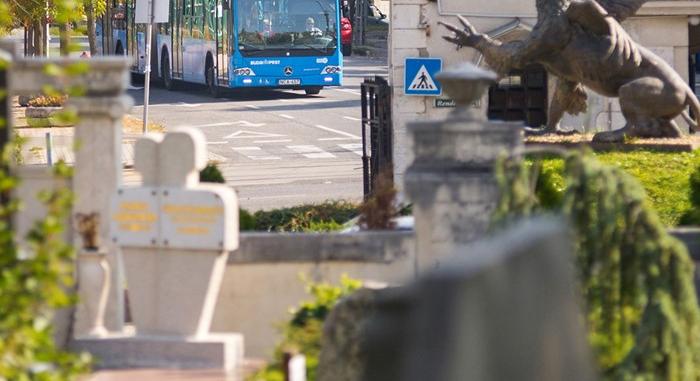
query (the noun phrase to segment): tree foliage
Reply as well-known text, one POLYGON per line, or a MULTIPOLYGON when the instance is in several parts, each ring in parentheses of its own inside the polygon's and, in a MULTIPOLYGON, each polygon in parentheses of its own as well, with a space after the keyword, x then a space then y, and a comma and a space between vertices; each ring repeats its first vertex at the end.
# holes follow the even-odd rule
MULTIPOLYGON (((56 381, 73 380, 89 366, 89 357, 71 354, 63 351, 54 344, 52 323, 53 311, 69 306, 74 302, 74 297, 69 291, 73 285, 73 249, 62 239, 73 198, 69 189, 63 188, 42 192, 39 196, 47 211, 46 216, 36 222, 25 239, 26 245, 18 246, 11 222, 13 215, 21 209, 18 201, 12 197, 19 180, 10 172, 10 160, 16 150, 17 141, 0 148, 0 297, 0 376, 0 380, 17 381, 56 381)), ((70 176, 70 170, 60 162, 55 168, 55 176, 64 177, 70 176)), ((0 103, 8 97, 7 89, 0 87, 0 103)), ((0 5, 0 15, 11 6, 3 1, 0 5)), ((8 21, 0 16, 0 28, 8 28, 8 21)), ((0 131, 9 127, 8 121, 0 120, 0 131)), ((0 68, 8 68, 8 62, 0 61, 0 68)))
POLYGON ((538 180, 538 168, 516 160, 504 160, 498 165, 497 176, 502 194, 494 218, 495 226, 506 224, 514 219, 549 210, 566 215, 575 231, 576 266, 585 307, 590 342, 605 380, 700 380, 700 317, 693 280, 693 264, 684 246, 668 234, 655 213, 646 202, 644 191, 634 178, 617 168, 603 165, 586 154, 572 153, 567 156, 564 170, 565 186, 562 198, 547 205, 542 196, 548 194, 546 181, 538 180))
MULTIPOLYGON (((14 232, 9 222, 12 215, 18 211, 19 206, 16 200, 7 199, 0 207, 0 303, 3 307, 0 311, 0 380, 31 380, 54 381, 72 380, 88 369, 89 357, 71 354, 63 351, 55 345, 51 320, 56 309, 70 306, 74 301, 74 296, 67 291, 73 286, 73 250, 62 238, 72 199, 71 190, 60 188, 54 191, 40 193, 39 197, 47 209, 46 217, 36 222, 27 237, 27 247, 23 250, 15 244, 14 232)), ((0 172, 0 193, 6 196, 11 193, 17 183, 16 179, 3 168, 0 172)), ((68 167, 58 164, 55 175, 64 177, 69 175, 68 167)))

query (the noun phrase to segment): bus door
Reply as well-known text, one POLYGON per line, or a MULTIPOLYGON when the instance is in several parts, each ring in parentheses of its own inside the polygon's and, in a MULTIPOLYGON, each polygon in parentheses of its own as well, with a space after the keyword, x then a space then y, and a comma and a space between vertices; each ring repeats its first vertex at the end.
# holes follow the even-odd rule
POLYGON ((228 86, 228 69, 231 52, 230 36, 232 31, 232 0, 218 0, 216 8, 216 64, 218 75, 218 81, 219 85, 228 86))
POLYGON ((173 0, 171 3, 173 8, 171 13, 172 27, 172 58, 171 69, 173 78, 182 79, 183 75, 182 62, 182 39, 183 35, 182 30, 184 26, 184 19, 183 14, 184 0, 173 0))

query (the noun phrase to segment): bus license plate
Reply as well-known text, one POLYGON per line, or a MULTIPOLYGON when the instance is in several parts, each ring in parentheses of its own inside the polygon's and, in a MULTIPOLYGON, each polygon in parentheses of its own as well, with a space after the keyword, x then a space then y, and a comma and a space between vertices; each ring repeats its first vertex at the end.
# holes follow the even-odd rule
POLYGON ((301 80, 299 79, 282 79, 278 80, 278 82, 279 85, 299 85, 301 84, 301 80))

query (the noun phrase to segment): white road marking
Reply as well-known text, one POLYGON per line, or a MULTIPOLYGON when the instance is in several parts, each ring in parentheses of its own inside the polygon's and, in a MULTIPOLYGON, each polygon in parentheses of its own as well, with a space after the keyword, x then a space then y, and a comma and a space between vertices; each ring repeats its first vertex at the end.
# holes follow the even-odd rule
POLYGON ((268 133, 261 132, 257 132, 242 130, 240 130, 226 136, 222 139, 235 139, 256 138, 260 138, 281 137, 285 136, 287 135, 268 133))
MULTIPOLYGON (((261 127, 267 125, 264 123, 253 123, 243 120, 241 121, 212 123, 192 126, 190 127, 200 128, 211 127, 230 126, 234 126, 238 125, 246 127, 261 127)), ((185 125, 181 126, 176 127, 188 127, 185 125)))
POLYGON ((356 154, 360 156, 364 155, 363 154, 362 149, 362 144, 360 143, 354 143, 350 144, 339 144, 338 146, 347 150, 351 151, 356 154))
POLYGON ((356 95, 360 95, 362 94, 358 91, 353 90, 349 89, 332 89, 336 91, 348 93, 356 95))
POLYGON ((343 118, 348 120, 355 121, 362 121, 360 120, 362 119, 353 117, 347 116, 343 116, 343 118))
POLYGON ((285 114, 279 114, 279 116, 286 119, 291 119, 289 120, 295 119, 295 117, 285 114))
POLYGON ((263 153, 261 148, 256 146, 243 146, 239 147, 232 147, 233 150, 253 160, 280 160, 281 158, 277 156, 271 155, 267 155, 263 153))
POLYGON ((209 145, 221 145, 228 144, 228 142, 226 141, 211 141, 206 143, 209 145))
POLYGON ((308 158, 316 159, 323 158, 335 158, 336 156, 330 153, 325 151, 318 147, 311 145, 297 145, 293 146, 287 146, 287 148, 308 158))
POLYGON ((256 110, 260 109, 260 107, 253 105, 245 105, 246 108, 248 108, 256 110))
POLYGON ((361 137, 352 134, 337 130, 321 125, 315 125, 314 127, 330 132, 332 132, 341 135, 351 138, 357 139, 361 139, 361 137))
POLYGON ((200 104, 191 104, 184 102, 179 102, 174 105, 185 107, 188 107, 193 108, 203 106, 200 104))
POLYGON ((349 140, 359 140, 362 138, 358 137, 337 137, 333 138, 319 138, 318 141, 330 141, 349 140))
POLYGON ((258 144, 267 143, 275 143, 290 142, 293 140, 291 139, 281 139, 277 140, 264 140, 254 141, 252 142, 258 144))

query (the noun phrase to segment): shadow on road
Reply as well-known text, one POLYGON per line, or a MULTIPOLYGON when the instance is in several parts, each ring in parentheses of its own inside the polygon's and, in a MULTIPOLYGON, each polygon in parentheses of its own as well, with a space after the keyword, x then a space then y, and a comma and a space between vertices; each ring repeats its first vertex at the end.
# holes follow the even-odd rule
MULTIPOLYGON (((322 91, 320 95, 311 96, 291 90, 257 89, 224 89, 221 98, 215 98, 209 95, 204 87, 190 84, 182 84, 177 90, 169 91, 152 84, 149 105, 164 104, 189 103, 200 103, 204 104, 223 103, 233 101, 254 101, 288 99, 321 99, 325 98, 322 91)), ((143 106, 144 89, 141 87, 127 91, 134 101, 134 106, 143 106)))
MULTIPOLYGON (((264 110, 269 112, 274 111, 312 110, 353 107, 359 107, 360 103, 359 96, 357 100, 341 100, 303 104, 288 104, 284 103, 271 106, 269 105, 265 105, 264 110)), ((254 112, 259 111, 254 109, 240 108, 234 108, 221 111, 240 112, 254 112)))

